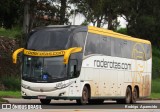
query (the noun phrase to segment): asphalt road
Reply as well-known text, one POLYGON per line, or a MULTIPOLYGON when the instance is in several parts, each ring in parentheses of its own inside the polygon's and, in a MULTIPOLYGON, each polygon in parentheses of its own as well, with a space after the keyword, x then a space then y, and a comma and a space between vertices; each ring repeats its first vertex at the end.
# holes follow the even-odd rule
MULTIPOLYGON (((77 105, 75 101, 67 101, 61 100, 57 101, 53 100, 50 105, 41 105, 39 100, 32 100, 20 99, 6 98, 6 100, 8 100, 10 105, 16 105, 18 108, 18 105, 24 106, 27 105, 38 105, 43 110, 38 110, 38 112, 65 112, 73 112, 77 111, 90 112, 100 112, 98 111, 105 112, 139 112, 160 112, 160 100, 147 100, 139 101, 135 104, 131 104, 127 105, 123 104, 118 104, 114 101, 105 101, 104 104, 98 105, 77 105)), ((11 111, 19 112, 23 111, 20 109, 14 109, 11 111)), ((36 108, 35 110, 30 110, 33 112, 37 112, 36 108)), ((25 112, 25 111, 29 111, 27 110, 22 110, 25 112)), ((10 111, 8 110, 2 110, 5 111, 10 111)), ((2 104, 0 107, 1 108, 2 108, 2 104)), ((1 112, 1 109, 0 111, 1 112)))

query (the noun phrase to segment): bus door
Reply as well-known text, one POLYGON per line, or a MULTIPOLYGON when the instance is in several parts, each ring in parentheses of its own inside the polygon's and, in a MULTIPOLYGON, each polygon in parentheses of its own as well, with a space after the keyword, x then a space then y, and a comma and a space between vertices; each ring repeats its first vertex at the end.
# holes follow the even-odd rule
POLYGON ((78 62, 76 59, 71 59, 69 63, 68 68, 69 82, 70 86, 69 89, 69 93, 71 96, 75 95, 73 96, 78 95, 80 87, 79 88, 80 85, 78 80, 77 82, 77 76, 79 75, 79 71, 77 70, 78 62))

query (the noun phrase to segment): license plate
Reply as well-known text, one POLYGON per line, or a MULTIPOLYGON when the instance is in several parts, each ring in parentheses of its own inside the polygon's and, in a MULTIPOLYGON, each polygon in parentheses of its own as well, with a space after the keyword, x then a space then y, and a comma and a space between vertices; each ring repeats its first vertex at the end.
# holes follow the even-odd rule
POLYGON ((38 99, 46 99, 46 96, 44 95, 40 95, 39 94, 38 99))

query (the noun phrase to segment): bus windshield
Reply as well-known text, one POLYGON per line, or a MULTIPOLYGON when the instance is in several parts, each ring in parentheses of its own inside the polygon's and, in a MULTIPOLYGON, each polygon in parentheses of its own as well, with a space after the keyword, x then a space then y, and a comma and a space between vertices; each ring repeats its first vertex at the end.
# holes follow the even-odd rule
POLYGON ((42 29, 44 30, 39 30, 35 32, 32 32, 29 37, 29 39, 27 43, 27 49, 34 50, 43 50, 41 51, 50 50, 62 50, 66 49, 69 38, 70 32, 68 30, 62 29, 60 30, 56 29, 52 30, 54 29, 44 29, 46 30, 42 29))
POLYGON ((63 58, 62 56, 58 57, 46 57, 48 58, 36 57, 24 56, 24 61, 22 77, 24 80, 32 82, 56 82, 54 81, 62 79, 67 78, 66 68, 64 64, 63 63, 63 58))

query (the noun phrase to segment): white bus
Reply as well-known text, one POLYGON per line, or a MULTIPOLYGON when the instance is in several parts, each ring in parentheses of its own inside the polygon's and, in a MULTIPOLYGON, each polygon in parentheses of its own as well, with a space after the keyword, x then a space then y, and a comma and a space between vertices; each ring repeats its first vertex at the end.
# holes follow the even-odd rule
POLYGON ((97 103, 103 103, 105 100, 110 99, 115 100, 119 103, 135 103, 138 98, 143 98, 149 96, 151 92, 151 79, 152 59, 152 55, 151 44, 149 41, 135 38, 108 30, 94 27, 90 26, 49 26, 41 28, 37 28, 33 30, 28 34, 28 38, 26 44, 24 48, 17 49, 13 54, 13 62, 16 63, 18 53, 22 52, 22 74, 21 89, 22 97, 26 99, 40 99, 41 104, 49 104, 52 99, 57 100, 61 99, 68 100, 76 100, 78 104, 97 103))

